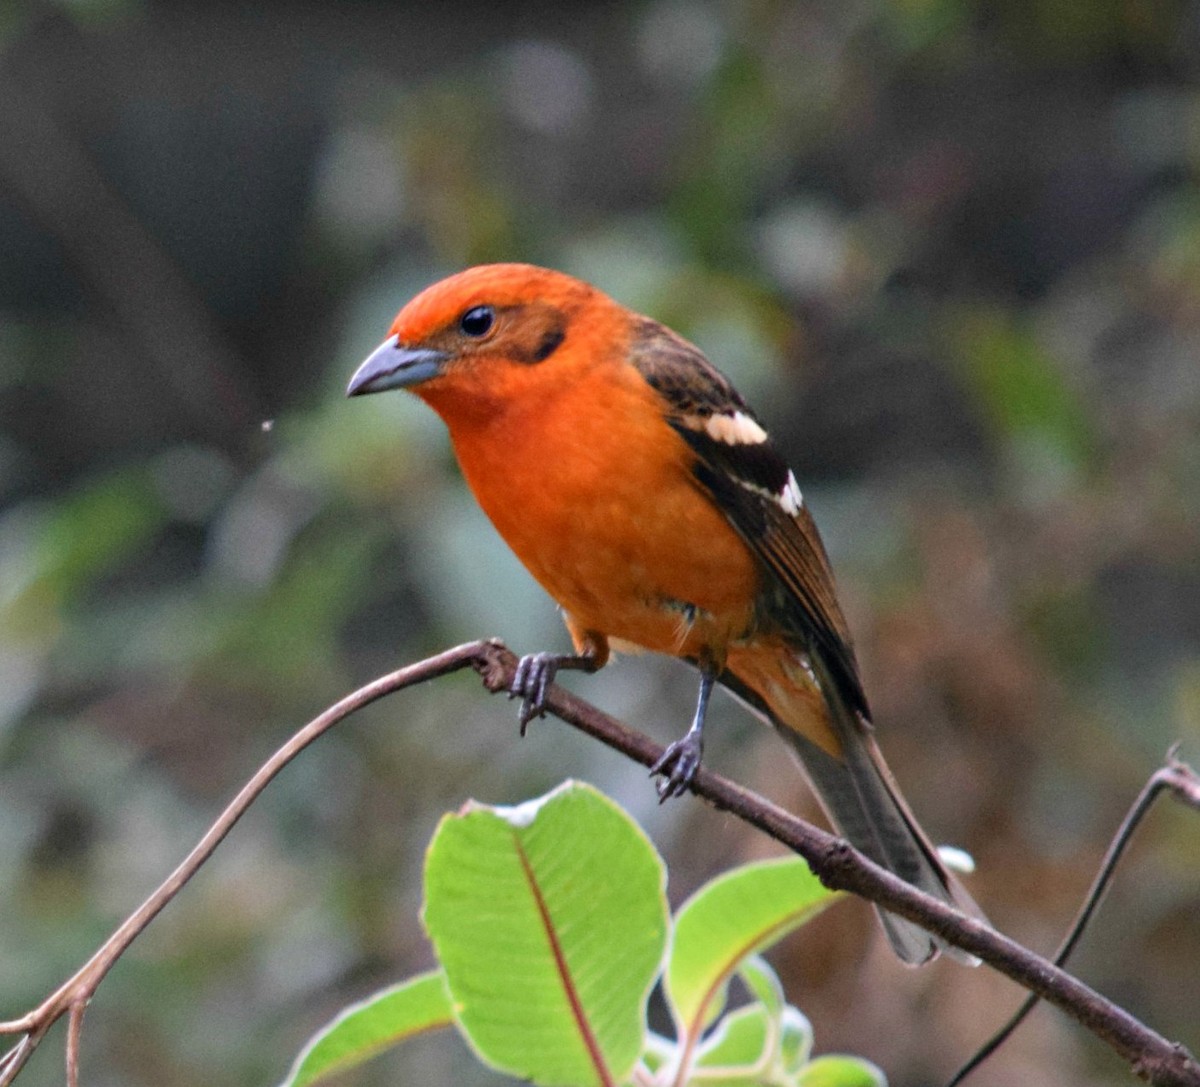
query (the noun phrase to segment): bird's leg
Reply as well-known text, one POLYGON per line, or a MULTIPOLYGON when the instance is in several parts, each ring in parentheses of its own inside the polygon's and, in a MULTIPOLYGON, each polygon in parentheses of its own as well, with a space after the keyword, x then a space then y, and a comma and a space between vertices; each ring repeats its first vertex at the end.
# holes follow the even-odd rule
POLYGON ((685 735, 670 745, 659 759, 651 768, 651 775, 664 775, 658 786, 660 803, 669 798, 680 796, 687 790, 701 765, 703 746, 703 729, 709 700, 715 681, 717 672, 712 666, 704 665, 701 669, 701 679, 696 710, 691 726, 685 735))
POLYGON ((604 663, 596 653, 587 651, 579 654, 566 655, 544 652, 526 655, 520 658, 509 690, 509 699, 519 696, 522 700, 518 716, 521 737, 525 736, 529 722, 534 718, 545 715, 545 701, 548 689, 559 670, 572 669, 591 673, 599 669, 604 663))

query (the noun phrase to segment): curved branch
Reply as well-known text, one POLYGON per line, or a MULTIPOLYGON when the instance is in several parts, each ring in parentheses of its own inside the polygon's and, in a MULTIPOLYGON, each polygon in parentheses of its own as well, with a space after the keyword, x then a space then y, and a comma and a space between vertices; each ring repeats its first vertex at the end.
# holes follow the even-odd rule
MULTIPOLYGON (((1108 848, 1081 907, 1067 934, 1051 961, 1055 966, 1064 967, 1098 908, 1115 874, 1119 862, 1135 831, 1158 797, 1166 790, 1183 804, 1200 810, 1200 779, 1190 767, 1176 758, 1176 746, 1168 752, 1165 764, 1153 773, 1130 808, 1108 848)), ((946 1087, 957 1087, 999 1048, 1020 1025, 1041 999, 1037 993, 1029 993, 1015 1013, 953 1076, 946 1087)))
MULTIPOLYGON (((841 839, 807 823, 726 778, 702 767, 690 787, 696 795, 752 824, 805 858, 823 883, 867 899, 919 924, 948 943, 967 951, 1066 1013, 1114 1049, 1140 1077, 1160 1087, 1200 1087, 1200 1067, 1183 1046, 1172 1043, 1071 975, 984 924, 923 893, 868 860, 841 839)), ((11 1084, 51 1025, 67 1013, 72 1017, 68 1043, 68 1078, 73 1083, 77 1074, 79 1033, 84 1009, 117 959, 199 869, 271 780, 297 755, 339 721, 385 695, 471 666, 491 692, 509 691, 518 658, 496 640, 467 643, 392 673, 353 692, 303 727, 262 766, 232 800, 198 844, 157 889, 122 924, 85 965, 28 1015, 0 1024, 0 1032, 23 1036, 0 1060, 0 1087, 11 1084)), ((551 686, 545 706, 555 716, 649 768, 662 756, 663 747, 561 688, 551 686)), ((1200 796, 1200 779, 1184 764, 1172 761, 1173 790, 1193 802, 1200 796)))
POLYGON ((350 694, 304 726, 268 759, 231 801, 186 858, 99 948, 92 958, 35 1009, 19 1019, 0 1023, 0 1034, 21 1034, 21 1040, 0 1059, 0 1087, 9 1087, 49 1028, 68 1012, 72 1020, 68 1048, 68 1080, 77 1066, 77 1044, 82 1012, 115 962, 203 865, 273 778, 299 753, 345 717, 388 694, 475 665, 498 647, 491 643, 477 642, 460 646, 384 676, 350 694))

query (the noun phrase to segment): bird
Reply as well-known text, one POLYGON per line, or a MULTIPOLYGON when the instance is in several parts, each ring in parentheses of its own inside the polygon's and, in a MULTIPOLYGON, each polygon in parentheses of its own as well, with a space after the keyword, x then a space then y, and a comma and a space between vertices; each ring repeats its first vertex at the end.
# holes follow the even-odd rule
MULTIPOLYGON (((788 741, 832 824, 858 851, 918 888, 977 917, 981 912, 917 823, 878 747, 849 629, 838 598, 829 559, 797 480, 751 407, 699 348, 662 324, 628 309, 592 285, 558 271, 517 262, 473 266, 427 287, 400 309, 383 343, 353 372, 347 396, 408 389, 442 417, 465 482, 501 537, 562 610, 573 653, 538 652, 520 658, 509 695, 520 697, 520 730, 544 711, 548 687, 561 669, 595 672, 617 651, 647 650, 685 660, 699 671, 699 694, 691 725, 654 766, 661 800, 685 793, 701 764, 706 714, 714 685, 724 687, 788 741)), ((901 961, 920 965, 949 947, 908 920, 880 910, 884 932, 901 961)))

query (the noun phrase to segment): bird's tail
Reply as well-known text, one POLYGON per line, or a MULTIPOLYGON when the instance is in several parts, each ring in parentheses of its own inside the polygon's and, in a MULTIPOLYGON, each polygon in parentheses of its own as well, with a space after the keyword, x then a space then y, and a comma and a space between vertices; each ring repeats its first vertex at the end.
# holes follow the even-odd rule
MULTIPOLYGON (((869 723, 846 703, 829 671, 817 660, 786 652, 754 655, 740 660, 732 652, 722 682, 765 716, 794 749, 820 802, 838 831, 860 852, 919 889, 971 915, 983 918, 982 912, 956 878, 945 867, 909 809, 874 740, 869 723)), ((942 950, 964 962, 976 963, 971 956, 947 946, 917 925, 879 909, 883 928, 897 956, 906 963, 916 965, 926 962, 942 950)))

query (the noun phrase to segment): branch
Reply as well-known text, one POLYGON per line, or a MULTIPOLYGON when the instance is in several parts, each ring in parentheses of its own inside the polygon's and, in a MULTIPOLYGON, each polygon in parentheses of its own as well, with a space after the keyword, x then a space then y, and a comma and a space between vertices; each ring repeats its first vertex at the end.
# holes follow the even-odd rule
MULTIPOLYGON (((1200 1087, 1200 1066, 1182 1044, 1170 1042, 1081 981, 987 925, 916 889, 854 850, 845 840, 811 825, 739 785, 701 766, 690 791, 758 828, 806 859, 813 871, 830 888, 853 893, 914 922, 954 946, 970 952, 1023 987, 1060 1009, 1110 1046, 1139 1077, 1159 1087, 1200 1087)), ((570 693, 553 685, 545 702, 548 712, 649 768, 660 759, 664 748, 570 693)), ((489 691, 508 691, 517 659, 499 643, 489 643, 478 668, 489 691)), ((1200 779, 1183 763, 1173 762, 1168 769, 1175 792, 1200 799, 1200 779)))
MULTIPOLYGON (((1174 746, 1167 754, 1166 763, 1152 774, 1131 806, 1105 853, 1095 878, 1074 921, 1052 960, 1054 966, 1063 967, 1073 952, 1099 906, 1115 874, 1119 862, 1135 831, 1159 796, 1165 791, 1187 806, 1200 810, 1200 779, 1192 769, 1177 758, 1174 746)), ((946 1087, 957 1087, 1001 1046, 1020 1025, 1041 999, 1037 993, 1030 993, 1010 1019, 953 1076, 946 1087)))
MULTIPOLYGON (((922 926, 950 944, 970 952, 1039 997, 1055 1005, 1113 1048, 1141 1078, 1161 1087, 1200 1087, 1200 1067, 1182 1046, 1170 1042, 1072 976, 984 924, 919 891, 862 856, 841 839, 808 824, 735 783, 702 767, 690 788, 700 797, 754 825, 805 858, 824 884, 866 898, 922 926)), ((270 781, 307 746, 348 715, 388 694, 471 666, 491 692, 509 691, 518 659, 498 641, 481 641, 462 645, 382 677, 344 698, 301 729, 254 774, 188 856, 80 969, 37 1008, 21 1018, 0 1023, 0 1034, 22 1035, 0 1062, 0 1087, 11 1085, 52 1024, 69 1014, 68 1085, 75 1087, 78 1074, 78 1043, 84 1009, 115 962, 206 861, 270 781)), ((561 688, 552 685, 545 702, 548 712, 648 767, 661 757, 664 748, 561 688)), ((1195 802, 1200 801, 1200 779, 1183 763, 1171 762, 1171 788, 1195 802)))
POLYGON ((22 1034, 20 1041, 0 1058, 0 1087, 9 1087, 51 1026, 65 1014, 70 1014, 67 1065, 69 1087, 77 1087, 78 1041, 83 1012, 107 973, 138 936, 192 878, 274 777, 299 753, 345 717, 388 694, 470 666, 476 667, 498 648, 491 643, 475 642, 452 649, 391 673, 355 691, 309 722, 269 758, 232 800, 196 846, 158 888, 108 938, 91 959, 35 1009, 19 1019, 0 1023, 0 1034, 22 1034))

